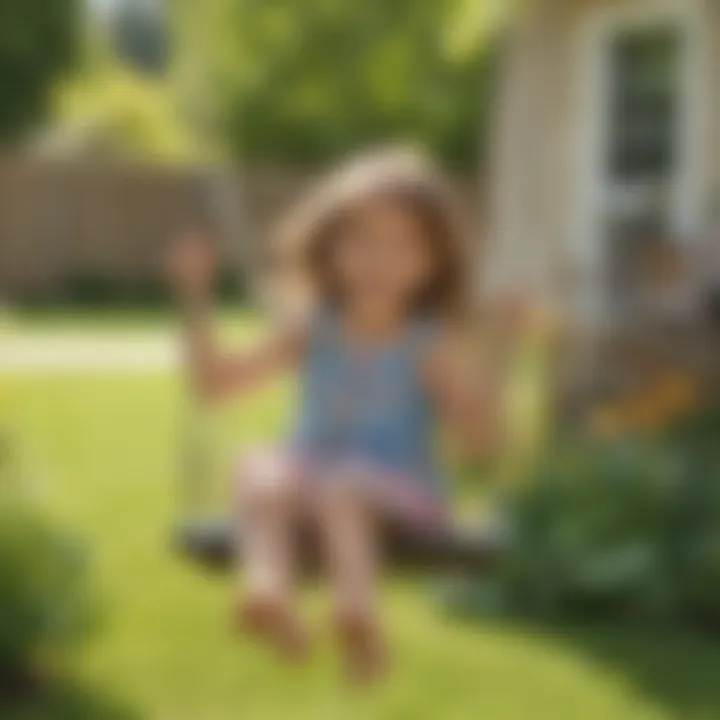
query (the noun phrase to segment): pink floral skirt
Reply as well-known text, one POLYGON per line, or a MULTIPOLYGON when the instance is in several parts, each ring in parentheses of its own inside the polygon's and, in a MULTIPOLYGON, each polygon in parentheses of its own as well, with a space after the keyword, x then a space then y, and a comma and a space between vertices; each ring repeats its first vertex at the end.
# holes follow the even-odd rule
POLYGON ((267 489, 287 489, 297 493, 298 499, 309 501, 324 488, 343 486, 353 491, 375 511, 384 520, 408 526, 414 531, 431 533, 440 532, 448 526, 450 519, 443 499, 424 486, 422 482, 405 473, 385 468, 361 458, 347 458, 339 460, 327 460, 309 457, 284 449, 272 448, 256 450, 243 454, 238 466, 234 487, 238 492, 249 483, 267 489))

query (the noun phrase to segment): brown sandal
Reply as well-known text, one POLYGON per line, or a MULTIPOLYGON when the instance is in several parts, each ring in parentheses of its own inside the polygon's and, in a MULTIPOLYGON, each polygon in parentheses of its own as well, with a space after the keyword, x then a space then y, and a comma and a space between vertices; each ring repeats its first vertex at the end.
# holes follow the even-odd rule
POLYGON ((348 675, 352 682, 361 685, 370 685, 382 680, 386 673, 388 662, 386 648, 376 621, 368 617, 354 613, 343 613, 338 618, 337 625, 339 637, 343 648, 348 675))
POLYGON ((286 659, 293 661, 302 661, 308 657, 310 650, 310 642, 308 634, 297 615, 282 603, 272 599, 255 597, 239 602, 235 615, 236 628, 252 636, 268 640, 275 646, 286 659))

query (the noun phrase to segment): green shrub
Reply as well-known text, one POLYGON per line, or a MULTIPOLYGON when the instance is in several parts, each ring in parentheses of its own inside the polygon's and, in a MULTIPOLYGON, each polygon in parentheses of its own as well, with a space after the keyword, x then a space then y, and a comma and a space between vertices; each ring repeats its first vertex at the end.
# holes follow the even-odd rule
POLYGON ((677 582, 682 589, 683 609, 686 616, 693 621, 720 630, 720 411, 690 419, 677 429, 670 440, 678 450, 680 470, 683 474, 682 492, 676 515, 675 540, 673 548, 677 582))
POLYGON ((554 448, 533 468, 531 482, 524 484, 509 505, 513 533, 504 561, 497 574, 474 582, 469 595, 455 602, 476 607, 492 596, 494 608, 537 617, 588 618, 655 623, 700 624, 720 628, 720 413, 707 411, 660 436, 602 442, 568 437, 554 448))
POLYGON ((65 650, 86 636, 95 618, 94 607, 88 587, 85 554, 79 544, 53 528, 40 518, 29 512, 0 507, 0 678, 11 679, 39 671, 37 664, 57 652, 65 650))
MULTIPOLYGON (((160 279, 152 278, 128 280, 109 275, 89 274, 79 274, 67 277, 60 288, 55 288, 50 294, 36 294, 32 297, 20 298, 35 307, 55 307, 60 306, 73 308, 155 308, 172 306, 173 302, 165 282, 160 279)), ((230 267, 221 271, 216 278, 214 293, 218 301, 226 303, 240 304, 247 301, 250 295, 247 278, 230 267)))
POLYGON ((663 546, 671 521, 678 480, 665 454, 638 443, 627 443, 599 447, 578 443, 556 452, 539 467, 532 486, 516 499, 513 514, 516 530, 515 541, 509 552, 503 578, 510 599, 515 609, 535 614, 607 614, 627 616, 670 616, 677 610, 672 581, 663 546))
POLYGON ((87 636, 97 618, 96 608, 88 579, 86 555, 81 544, 58 529, 32 507, 29 497, 23 491, 23 481, 19 473, 20 464, 13 450, 13 444, 7 433, 0 433, 2 440, 0 444, 0 689, 10 693, 16 683, 24 684, 28 678, 41 679, 45 664, 87 636))

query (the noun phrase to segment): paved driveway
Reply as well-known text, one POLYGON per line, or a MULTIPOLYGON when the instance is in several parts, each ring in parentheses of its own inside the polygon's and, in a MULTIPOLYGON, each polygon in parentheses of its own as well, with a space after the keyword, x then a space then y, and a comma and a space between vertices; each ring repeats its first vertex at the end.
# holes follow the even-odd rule
POLYGON ((177 346, 170 336, 122 336, 102 337, 91 333, 61 334, 34 332, 27 334, 11 334, 0 336, 0 372, 32 372, 92 370, 112 370, 135 371, 160 370, 174 367, 178 361, 177 346))

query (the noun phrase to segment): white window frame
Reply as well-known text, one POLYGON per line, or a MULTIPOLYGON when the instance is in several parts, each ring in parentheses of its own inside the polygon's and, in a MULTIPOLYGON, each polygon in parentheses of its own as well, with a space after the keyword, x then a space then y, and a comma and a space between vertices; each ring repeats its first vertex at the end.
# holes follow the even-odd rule
MULTIPOLYGON (((680 136, 677 177, 672 205, 672 229, 680 239, 692 240, 702 231, 708 208, 709 168, 708 164, 710 96, 708 83, 712 82, 710 67, 709 13, 706 0, 625 0, 589 9, 578 34, 580 67, 578 78, 578 128, 574 171, 577 196, 571 205, 574 209, 570 232, 581 266, 599 271, 603 250, 601 232, 603 207, 607 179, 606 141, 609 134, 607 104, 610 100, 610 49, 614 38, 620 33, 635 28, 646 28, 678 23, 686 33, 679 130, 680 136)), ((592 292, 591 306, 601 300, 597 286, 592 292)))

